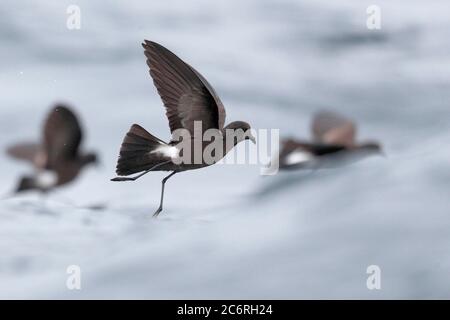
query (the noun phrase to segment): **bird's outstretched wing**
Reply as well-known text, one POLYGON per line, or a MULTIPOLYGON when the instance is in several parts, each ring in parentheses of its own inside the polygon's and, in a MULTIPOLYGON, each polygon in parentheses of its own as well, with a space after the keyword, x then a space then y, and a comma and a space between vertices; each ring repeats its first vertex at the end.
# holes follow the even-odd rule
POLYGON ((356 127, 354 123, 350 120, 338 114, 328 111, 321 111, 315 115, 312 125, 312 133, 315 140, 322 143, 331 144, 335 144, 339 145, 350 146, 354 145, 356 132, 356 127))
POLYGON ((194 121, 202 121, 202 131, 213 128, 219 129, 223 129, 225 118, 225 110, 223 105, 218 96, 212 87, 202 75, 163 46, 151 41, 145 40, 143 44, 151 76, 159 94, 165 106, 171 132, 183 128, 189 130, 192 136, 194 133, 194 121))
POLYGON ((62 162, 73 159, 77 156, 79 147, 82 140, 82 132, 77 117, 67 106, 61 105, 56 105, 51 111, 48 116, 44 126, 44 146, 48 159, 46 167, 50 170, 62 162))
POLYGON ((41 145, 34 143, 19 143, 8 148, 7 151, 8 155, 12 157, 17 159, 26 161, 36 165, 37 164, 38 158, 42 152, 42 148, 41 145))

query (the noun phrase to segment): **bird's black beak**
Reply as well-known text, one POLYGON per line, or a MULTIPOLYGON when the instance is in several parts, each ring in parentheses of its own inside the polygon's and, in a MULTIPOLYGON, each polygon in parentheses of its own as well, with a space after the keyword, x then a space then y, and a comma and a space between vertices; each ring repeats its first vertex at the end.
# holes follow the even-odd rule
POLYGON ((256 138, 252 135, 250 135, 249 138, 250 141, 252 141, 252 143, 256 145, 256 138))

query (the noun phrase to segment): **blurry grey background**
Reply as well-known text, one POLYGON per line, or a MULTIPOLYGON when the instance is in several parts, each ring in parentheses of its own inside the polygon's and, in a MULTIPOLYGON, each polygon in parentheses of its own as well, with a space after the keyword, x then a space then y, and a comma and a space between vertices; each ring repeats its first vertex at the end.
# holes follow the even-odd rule
MULTIPOLYGON (((84 149, 100 151, 102 167, 87 169, 75 183, 56 192, 45 201, 33 194, 0 201, 0 298, 450 298, 449 214, 450 156, 450 81, 450 25, 448 1, 327 1, 319 0, 180 1, 2 1, 0 5, 0 149, 14 142, 39 139, 42 122, 53 102, 64 101, 75 107, 86 131, 84 149), (360 139, 375 138, 383 142, 388 158, 374 157, 338 170, 326 170, 310 175, 299 172, 261 178, 258 166, 216 166, 180 174, 168 182, 164 212, 158 220, 149 219, 158 202, 162 173, 153 173, 134 183, 111 183, 120 144, 131 123, 139 123, 164 141, 170 138, 163 105, 150 79, 140 43, 146 38, 163 44, 201 72, 215 88, 227 108, 227 121, 245 119, 255 128, 280 128, 282 136, 308 137, 311 113, 324 108, 338 111, 358 121, 360 139), (79 264, 82 271, 82 291, 66 289, 66 267, 79 264), (381 290, 366 289, 366 268, 375 263, 382 271, 381 290), (381 7, 381 30, 366 29, 366 8, 373 3, 381 7), (73 3, 81 8, 81 30, 68 30, 66 8, 73 3), (83 205, 106 204, 106 210, 84 210, 83 205)), ((0 153, 0 195, 14 189, 17 177, 32 170, 0 153)))

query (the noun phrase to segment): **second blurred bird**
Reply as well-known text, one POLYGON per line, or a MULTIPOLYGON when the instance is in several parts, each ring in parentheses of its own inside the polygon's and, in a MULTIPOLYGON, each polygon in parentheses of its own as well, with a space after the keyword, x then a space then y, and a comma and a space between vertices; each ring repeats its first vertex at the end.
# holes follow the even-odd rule
POLYGON ((67 106, 59 104, 51 109, 44 124, 41 141, 37 143, 26 143, 14 145, 7 150, 9 155, 17 159, 26 161, 32 164, 35 170, 34 174, 23 176, 20 180, 15 192, 20 192, 30 190, 37 190, 42 192, 46 192, 73 181, 85 166, 97 162, 97 157, 95 153, 82 153, 79 151, 83 136, 82 130, 79 122, 73 111, 67 106))
POLYGON ((281 143, 281 149, 279 155, 279 168, 283 170, 290 169, 313 169, 327 167, 334 167, 375 154, 383 154, 381 145, 375 141, 370 141, 362 143, 358 143, 355 138, 356 134, 356 126, 353 121, 339 114, 329 111, 321 111, 316 114, 312 122, 311 130, 313 137, 313 141, 298 140, 292 138, 284 139, 281 143))

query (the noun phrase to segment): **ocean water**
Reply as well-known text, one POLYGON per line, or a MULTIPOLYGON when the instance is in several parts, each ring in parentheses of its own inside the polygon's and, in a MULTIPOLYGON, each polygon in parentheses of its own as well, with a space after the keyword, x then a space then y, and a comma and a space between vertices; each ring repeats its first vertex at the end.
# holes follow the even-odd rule
MULTIPOLYGON (((102 164, 85 170, 75 183, 60 189, 45 199, 36 193, 0 200, 0 298, 327 298, 450 298, 450 234, 450 108, 449 1, 376 1, 381 10, 381 30, 366 29, 368 0, 337 1, 309 0, 190 1, 172 0, 161 2, 109 1, 107 5, 85 0, 76 1, 81 11, 81 30, 66 29, 67 8, 73 1, 3 1, 0 5, 0 89, 0 149, 19 141, 38 140, 42 122, 49 107, 58 100, 76 107, 86 133, 83 149, 99 151, 102 164), (111 183, 121 140, 131 124, 138 123, 165 141, 170 137, 162 103, 150 79, 140 43, 146 38, 163 44, 201 72, 216 89, 227 109, 227 121, 246 120, 256 129, 279 129, 282 136, 308 137, 311 114, 323 108, 337 111, 357 120, 359 140, 376 139, 383 143, 387 157, 372 157, 343 168, 313 172, 282 172, 275 176, 261 176, 258 165, 220 165, 176 175, 166 185, 165 209, 158 219, 150 219, 159 202, 160 182, 165 173, 152 173, 134 183, 111 183), (381 290, 369 290, 366 285, 369 265, 378 265, 381 271, 381 290), (81 267, 81 290, 69 290, 66 285, 70 265, 81 267)), ((0 195, 10 193, 20 175, 32 171, 27 165, 11 160, 2 152, 0 156, 0 195)))

